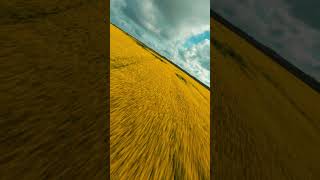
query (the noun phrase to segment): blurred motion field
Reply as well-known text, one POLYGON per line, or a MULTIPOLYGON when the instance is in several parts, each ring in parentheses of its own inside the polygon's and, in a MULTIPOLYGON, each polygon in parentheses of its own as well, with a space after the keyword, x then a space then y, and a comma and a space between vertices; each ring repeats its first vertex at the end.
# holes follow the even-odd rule
POLYGON ((210 161, 210 94, 209 90, 185 73, 165 59, 130 36, 111 24, 110 27, 110 45, 111 49, 110 66, 110 150, 111 179, 171 179, 175 178, 182 179, 209 179, 210 161))
POLYGON ((302 81, 290 73, 278 64, 235 33, 231 31, 215 19, 211 18, 211 45, 212 49, 211 60, 211 65, 213 80, 213 104, 212 109, 214 120, 212 134, 213 150, 214 178, 221 180, 244 179, 275 179, 279 180, 286 179, 320 179, 320 113, 319 108, 320 97, 319 93, 312 89, 302 81))
POLYGON ((30 0, 26 1, 14 0, 5 0, 0 3, 0 89, 0 179, 5 180, 78 179, 107 179, 108 174, 107 167, 107 131, 107 76, 108 70, 107 61, 108 57, 106 44, 108 23, 104 22, 106 15, 106 1, 90 1, 84 0, 62 1, 52 1, 30 0))

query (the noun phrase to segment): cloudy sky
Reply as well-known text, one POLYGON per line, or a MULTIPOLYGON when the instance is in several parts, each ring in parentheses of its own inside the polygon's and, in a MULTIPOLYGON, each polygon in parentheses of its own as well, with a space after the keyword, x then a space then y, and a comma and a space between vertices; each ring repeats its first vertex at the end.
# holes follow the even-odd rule
POLYGON ((319 9, 320 5, 320 0, 310 0, 306 1, 298 0, 218 0, 211 0, 211 8, 224 17, 232 23, 246 32, 262 43, 270 47, 299 68, 319 81, 320 81, 320 13, 319 9))
POLYGON ((185 70, 208 86, 210 86, 210 0, 131 0, 110 0, 110 18, 111 22, 138 39, 185 70))

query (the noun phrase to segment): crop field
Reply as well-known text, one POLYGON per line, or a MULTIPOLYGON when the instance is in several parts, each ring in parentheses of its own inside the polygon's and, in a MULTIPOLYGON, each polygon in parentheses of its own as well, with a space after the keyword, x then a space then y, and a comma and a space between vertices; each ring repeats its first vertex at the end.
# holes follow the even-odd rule
POLYGON ((208 89, 162 57, 113 25, 110 25, 110 44, 111 48, 110 67, 110 151, 111 179, 209 179, 210 163, 210 93, 208 89))
POLYGON ((104 22, 106 15, 106 2, 77 0, 71 1, 51 1, 31 0, 27 2, 17 0, 1 1, 0 10, 1 14, 0 19, 0 78, 1 82, 0 91, 0 180, 14 180, 21 179, 25 180, 88 179, 107 179, 107 123, 107 78, 108 66, 106 45, 108 24, 104 22))
POLYGON ((217 21, 211 18, 211 44, 213 48, 211 53, 213 84, 213 103, 212 110, 214 119, 212 137, 213 151, 214 178, 219 180, 264 179, 268 180, 275 179, 280 180, 285 179, 320 179, 320 113, 319 109, 320 95, 267 56, 236 34, 217 21))

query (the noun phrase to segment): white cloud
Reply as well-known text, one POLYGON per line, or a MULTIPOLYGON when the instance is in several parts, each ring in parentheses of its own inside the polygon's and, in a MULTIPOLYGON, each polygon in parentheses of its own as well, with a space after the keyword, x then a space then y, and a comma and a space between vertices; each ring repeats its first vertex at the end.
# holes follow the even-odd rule
POLYGON ((174 59, 178 59, 178 60, 177 64, 181 65, 184 69, 186 69, 189 73, 194 75, 195 76, 202 82, 208 86, 210 86, 210 57, 207 55, 210 55, 210 41, 207 39, 203 40, 203 41, 188 48, 180 48, 180 53, 176 53, 175 54, 174 59))
POLYGON ((200 56, 191 61, 185 58, 192 58, 182 55, 177 56, 177 54, 185 54, 190 49, 184 49, 183 46, 184 42, 190 37, 210 30, 210 0, 201 0, 197 1, 191 0, 111 0, 111 21, 119 26, 123 29, 151 47, 160 53, 166 56, 175 63, 181 66, 182 64, 191 63, 196 63, 193 61, 199 61, 200 66, 196 65, 184 65, 181 67, 194 76, 202 81, 210 82, 209 76, 204 75, 206 71, 201 69, 209 69, 210 67, 203 68, 200 61, 210 61, 210 51, 196 54, 200 56))

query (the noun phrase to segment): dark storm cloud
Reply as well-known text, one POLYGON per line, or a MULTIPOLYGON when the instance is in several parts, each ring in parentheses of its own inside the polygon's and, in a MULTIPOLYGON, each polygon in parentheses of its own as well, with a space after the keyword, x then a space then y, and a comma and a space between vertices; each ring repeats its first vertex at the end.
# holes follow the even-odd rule
POLYGON ((270 47, 276 51, 305 72, 313 76, 318 80, 320 80, 320 72, 318 68, 320 64, 320 58, 319 60, 320 50, 319 46, 320 40, 320 24, 317 18, 320 14, 317 10, 319 2, 313 0, 313 4, 304 1, 274 0, 264 1, 260 0, 244 0, 240 1, 236 0, 215 0, 211 2, 211 8, 226 18, 234 24, 248 33, 264 44, 270 47))
POLYGON ((320 29, 320 20, 319 22, 320 12, 319 10, 320 6, 320 1, 316 0, 310 0, 306 1, 300 0, 284 0, 291 6, 291 10, 290 11, 295 18, 299 19, 308 25, 316 29, 320 29))

